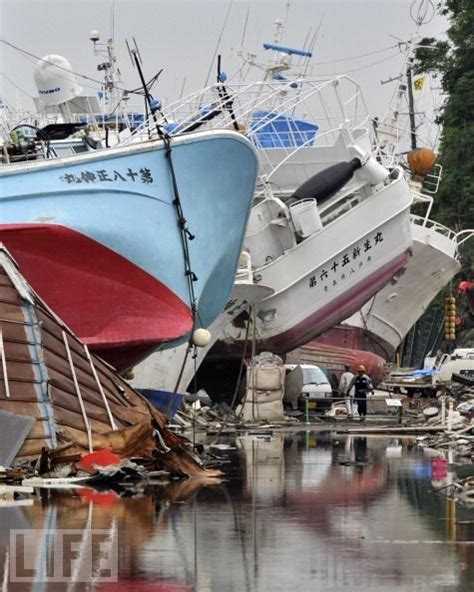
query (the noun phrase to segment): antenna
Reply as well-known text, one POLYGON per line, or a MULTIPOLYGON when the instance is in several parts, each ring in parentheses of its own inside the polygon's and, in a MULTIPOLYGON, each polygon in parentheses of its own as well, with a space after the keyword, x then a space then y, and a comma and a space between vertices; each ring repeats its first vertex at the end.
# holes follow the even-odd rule
POLYGON ((391 77, 386 80, 381 80, 380 83, 382 85, 384 85, 394 81, 399 80, 402 78, 402 75, 397 75, 399 76, 391 77))
POLYGON ((244 45, 246 34, 250 12, 251 7, 249 4, 247 11, 242 34, 241 43, 241 50, 242 50, 244 45))
POLYGON ((143 66, 143 63, 139 49, 136 40, 134 36, 133 39, 133 40, 135 48, 136 53, 139 59, 141 65, 142 64, 143 66))
MULTIPOLYGON (((149 109, 156 127, 157 132, 160 138, 164 137, 163 131, 159 125, 156 114, 160 107, 159 101, 155 100, 151 95, 144 77, 141 65, 142 65, 142 60, 135 37, 132 37, 134 46, 132 49, 126 39, 126 43, 132 63, 137 69, 145 96, 146 105, 149 109)), ((160 70, 157 76, 161 74, 160 70)))
POLYGON ((436 12, 434 5, 432 0, 413 0, 413 1, 410 7, 410 14, 411 18, 415 24, 419 27, 424 24, 428 24, 434 19, 436 12), (416 11, 415 10, 415 5, 418 4, 416 11), (431 11, 431 14, 428 18, 428 16, 431 11))

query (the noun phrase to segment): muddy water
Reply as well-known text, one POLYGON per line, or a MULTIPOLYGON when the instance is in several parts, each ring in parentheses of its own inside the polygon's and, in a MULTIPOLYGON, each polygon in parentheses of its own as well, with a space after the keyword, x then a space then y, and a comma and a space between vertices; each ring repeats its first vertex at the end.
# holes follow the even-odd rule
MULTIPOLYGON (((217 592, 404 591, 472 591, 474 587, 474 511, 464 510, 432 491, 447 483, 452 476, 445 466, 422 456, 409 441, 374 438, 339 438, 326 433, 305 433, 269 437, 250 435, 222 442, 230 446, 214 452, 227 461, 225 482, 205 484, 191 480, 169 484, 161 483, 133 492, 96 491, 88 488, 60 492, 44 491, 29 505, 0 507, 0 565, 2 590, 78 590, 166 592, 217 592), (53 571, 59 548, 48 533, 60 529, 74 530, 77 545, 69 568, 53 571), (34 537, 11 549, 9 529, 34 529, 34 537), (9 579, 27 574, 27 581, 7 584, 9 579), (114 579, 113 566, 117 566, 117 582, 100 581, 101 577, 114 579), (64 575, 65 582, 43 580, 57 578, 64 575), (16 552, 15 567, 9 559, 16 552)), ((62 563, 67 562, 68 552, 63 552, 62 563)))

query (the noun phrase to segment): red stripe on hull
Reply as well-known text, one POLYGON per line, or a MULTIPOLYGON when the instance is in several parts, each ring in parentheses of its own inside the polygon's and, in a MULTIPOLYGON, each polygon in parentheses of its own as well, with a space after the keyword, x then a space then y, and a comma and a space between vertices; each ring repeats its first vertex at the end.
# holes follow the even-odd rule
POLYGON ((274 352, 284 354, 306 343, 349 316, 361 308, 381 287, 385 285, 402 266, 406 264, 411 253, 407 251, 358 284, 352 289, 333 300, 306 319, 285 332, 258 344, 260 349, 264 348, 274 352))
MULTIPOLYGON (((318 310, 309 317, 289 330, 270 339, 258 341, 256 345, 258 352, 266 350, 282 355, 286 354, 306 344, 316 337, 324 333, 358 310, 380 289, 390 280, 397 271, 407 263, 411 254, 408 250, 349 291, 345 293, 318 310)), ((240 358, 242 354, 243 341, 230 342, 218 341, 206 358, 217 360, 240 358)))
POLYGON ((40 224, 26 225, 0 225, 0 239, 18 262, 22 274, 45 302, 86 344, 119 370, 131 366, 164 342, 173 341, 186 335, 192 329, 192 315, 188 306, 170 290, 150 275, 110 249, 79 233, 58 225, 40 224))

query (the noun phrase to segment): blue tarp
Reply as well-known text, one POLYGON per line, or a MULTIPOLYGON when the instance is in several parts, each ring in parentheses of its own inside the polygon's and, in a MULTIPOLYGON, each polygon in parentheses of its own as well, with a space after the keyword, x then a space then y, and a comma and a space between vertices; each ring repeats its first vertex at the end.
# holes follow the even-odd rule
POLYGON ((252 121, 251 130, 256 132, 251 136, 257 148, 288 148, 301 146, 303 144, 311 146, 318 130, 318 126, 310 122, 284 114, 278 115, 272 112, 266 111, 257 111, 252 114, 252 121))
POLYGON ((184 396, 178 393, 174 393, 167 391, 144 389, 138 389, 141 394, 156 408, 167 416, 170 421, 176 412, 184 396))
POLYGON ((428 369, 424 369, 416 370, 412 372, 411 376, 415 378, 422 378, 432 376, 438 372, 439 371, 435 368, 432 368, 428 369))

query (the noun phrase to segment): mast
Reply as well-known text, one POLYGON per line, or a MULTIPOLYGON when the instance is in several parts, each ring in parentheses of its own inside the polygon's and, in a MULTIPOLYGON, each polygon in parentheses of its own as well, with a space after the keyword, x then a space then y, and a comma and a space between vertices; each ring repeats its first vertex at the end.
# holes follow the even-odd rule
POLYGON ((411 138, 411 149, 415 151, 417 147, 416 128, 415 117, 413 92, 412 71, 414 59, 413 51, 411 51, 408 59, 406 76, 407 76, 408 105, 409 107, 410 134, 411 138))

